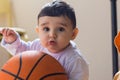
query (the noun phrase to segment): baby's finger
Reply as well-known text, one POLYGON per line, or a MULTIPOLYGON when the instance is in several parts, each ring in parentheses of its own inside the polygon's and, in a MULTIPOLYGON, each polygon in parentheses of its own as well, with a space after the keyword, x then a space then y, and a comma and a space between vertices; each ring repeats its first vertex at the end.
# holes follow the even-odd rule
POLYGON ((2 32, 0 32, 4 35, 2 36, 7 36, 7 33, 9 29, 7 28, 3 28, 2 32))
POLYGON ((9 29, 8 28, 4 28, 6 29, 3 29, 3 35, 7 36, 7 33, 9 29))
POLYGON ((6 32, 6 36, 8 36, 15 33, 14 32, 12 29, 8 29, 6 32))

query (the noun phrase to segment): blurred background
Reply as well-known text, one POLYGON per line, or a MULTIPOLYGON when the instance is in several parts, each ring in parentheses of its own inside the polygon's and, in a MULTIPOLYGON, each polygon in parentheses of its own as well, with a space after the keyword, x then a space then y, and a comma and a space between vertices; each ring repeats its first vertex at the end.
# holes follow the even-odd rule
MULTIPOLYGON (((90 79, 88 80, 112 80, 113 76, 112 61, 112 47, 111 24, 111 9, 110 0, 73 0, 63 0, 69 3, 75 9, 77 20, 77 26, 79 29, 79 33, 76 39, 74 40, 77 44, 77 45, 89 63, 90 79)), ((28 40, 32 40, 38 37, 35 31, 35 28, 37 24, 37 16, 43 5, 53 0, 0 0, 1 1, 0 4, 0 28, 5 27, 9 27, 13 28, 17 31, 18 31, 21 36, 22 39, 27 41, 28 40)), ((0 46, 0 68, 11 56, 5 49, 0 46)), ((120 26, 119 28, 120 22, 120 1, 118 0, 117 3, 117 11, 118 27, 118 31, 120 30, 120 26)))

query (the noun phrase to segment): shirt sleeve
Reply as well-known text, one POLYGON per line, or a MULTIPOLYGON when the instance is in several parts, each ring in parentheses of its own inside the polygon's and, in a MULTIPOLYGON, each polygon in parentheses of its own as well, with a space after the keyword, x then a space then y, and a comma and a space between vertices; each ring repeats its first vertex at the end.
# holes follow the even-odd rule
POLYGON ((1 44, 1 46, 5 48, 11 55, 14 55, 20 52, 22 52, 28 49, 27 48, 27 47, 25 42, 21 40, 19 35, 18 33, 18 37, 17 40, 10 44, 7 43, 3 40, 5 39, 2 39, 1 44))

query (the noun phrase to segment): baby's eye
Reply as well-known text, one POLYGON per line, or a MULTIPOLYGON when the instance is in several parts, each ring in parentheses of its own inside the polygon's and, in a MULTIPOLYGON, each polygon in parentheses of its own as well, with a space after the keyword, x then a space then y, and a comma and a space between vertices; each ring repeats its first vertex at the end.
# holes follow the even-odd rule
POLYGON ((51 30, 47 27, 44 27, 43 29, 44 31, 48 31, 51 30))
POLYGON ((60 26, 59 31, 61 31, 61 32, 65 31, 65 29, 61 27, 60 26))

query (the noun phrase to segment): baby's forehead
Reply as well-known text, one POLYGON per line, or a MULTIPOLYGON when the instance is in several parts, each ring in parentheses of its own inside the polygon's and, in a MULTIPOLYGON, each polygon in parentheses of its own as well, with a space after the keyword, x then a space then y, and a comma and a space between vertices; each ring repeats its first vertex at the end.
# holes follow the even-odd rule
POLYGON ((39 17, 39 19, 42 18, 58 18, 69 19, 70 21, 70 18, 66 15, 54 16, 46 16, 48 15, 39 17))
POLYGON ((43 16, 41 17, 40 17, 38 22, 40 23, 44 22, 43 23, 45 22, 58 23, 70 24, 70 22, 72 26, 71 20, 66 16, 43 16))

